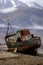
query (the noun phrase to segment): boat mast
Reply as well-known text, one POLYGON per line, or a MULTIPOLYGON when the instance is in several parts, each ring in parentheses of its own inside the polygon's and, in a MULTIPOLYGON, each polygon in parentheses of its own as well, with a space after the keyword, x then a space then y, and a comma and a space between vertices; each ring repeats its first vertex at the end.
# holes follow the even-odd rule
POLYGON ((8 35, 9 31, 10 27, 11 29, 15 34, 13 27, 12 29, 12 27, 10 23, 8 23, 6 35, 8 35))

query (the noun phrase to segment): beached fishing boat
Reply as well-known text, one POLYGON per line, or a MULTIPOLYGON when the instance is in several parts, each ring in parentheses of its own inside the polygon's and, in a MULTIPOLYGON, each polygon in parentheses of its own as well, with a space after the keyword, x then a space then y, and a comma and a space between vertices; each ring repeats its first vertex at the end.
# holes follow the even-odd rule
MULTIPOLYGON (((27 53, 36 55, 37 54, 37 50, 41 45, 41 41, 40 37, 36 36, 38 37, 34 36, 34 34, 30 34, 30 31, 27 29, 18 30, 15 34, 15 32, 10 34, 8 34, 8 31, 9 27, 7 30, 7 33, 5 37, 5 40, 8 47, 8 51, 15 51, 16 50, 18 52, 23 53, 27 53)), ((10 25, 10 24, 9 23, 9 25, 10 25)))

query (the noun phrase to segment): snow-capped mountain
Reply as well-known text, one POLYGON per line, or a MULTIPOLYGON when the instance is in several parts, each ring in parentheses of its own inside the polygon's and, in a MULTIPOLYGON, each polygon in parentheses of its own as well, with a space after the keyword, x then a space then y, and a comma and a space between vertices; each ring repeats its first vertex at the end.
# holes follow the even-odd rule
POLYGON ((15 8, 22 7, 31 7, 41 9, 43 9, 43 0, 0 0, 0 12, 5 12, 3 13, 7 12, 6 13, 10 12, 15 11, 15 8))
POLYGON ((39 8, 43 7, 43 0, 0 0, 0 8, 4 8, 13 7, 11 6, 15 7, 19 6, 23 6, 23 7, 27 5, 27 6, 32 7, 39 8))
POLYGON ((36 30, 36 26, 38 30, 39 29, 43 29, 42 25, 43 27, 43 21, 42 23, 43 19, 43 4, 42 6, 43 1, 41 0, 42 1, 38 0, 39 1, 35 0, 37 1, 33 0, 0 0, 0 19, 1 23, 0 21, 0 27, 2 27, 5 26, 6 28, 6 23, 8 20, 9 18, 10 23, 11 23, 16 26, 13 26, 17 28, 23 27, 21 28, 27 27, 28 28, 32 28, 32 25, 34 29, 35 28, 36 30), (2 22, 4 24, 1 26, 2 22), (16 21, 15 23, 13 22, 16 21), (41 10, 41 8, 42 8, 42 9, 41 10), (4 13, 4 14, 3 15, 3 13, 4 13), (5 15, 5 13, 6 13, 6 14, 5 15), (21 21, 21 22, 20 23, 20 21, 21 21), (40 23, 41 23, 41 24, 40 25, 40 23), (24 25, 25 25, 25 26, 24 27, 24 25))
POLYGON ((24 3, 30 7, 33 7, 38 8, 43 7, 43 0, 18 0, 24 3))
POLYGON ((1 14, 0 12, 0 27, 7 27, 7 23, 10 22, 13 26, 14 28, 19 29, 23 28, 34 29, 38 29, 43 30, 43 9, 40 9, 27 7, 23 8, 25 7, 18 7, 18 9, 16 11, 4 14, 1 14), (9 21, 8 22, 8 20, 9 20, 9 21), (2 24, 2 25, 1 26, 1 24, 2 24))
POLYGON ((24 3, 21 2, 17 0, 1 0, 0 4, 0 8, 6 8, 13 7, 24 6, 24 3))

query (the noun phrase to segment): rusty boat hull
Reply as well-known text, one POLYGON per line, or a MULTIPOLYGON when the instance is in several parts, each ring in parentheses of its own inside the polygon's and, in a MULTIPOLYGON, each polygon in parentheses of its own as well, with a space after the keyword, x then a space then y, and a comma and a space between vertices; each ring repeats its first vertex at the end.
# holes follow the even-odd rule
MULTIPOLYGON (((37 40, 37 42, 29 40, 29 41, 20 42, 16 42, 14 43, 8 42, 6 43, 8 47, 8 51, 14 51, 15 49, 16 48, 17 48, 17 52, 21 53, 30 54, 34 55, 32 54, 36 55, 37 51, 37 47, 38 49, 41 45, 41 41, 39 40, 37 40)), ((33 39, 33 38, 32 37, 32 39, 33 39)), ((35 37, 35 39, 36 39, 36 38, 35 37)))

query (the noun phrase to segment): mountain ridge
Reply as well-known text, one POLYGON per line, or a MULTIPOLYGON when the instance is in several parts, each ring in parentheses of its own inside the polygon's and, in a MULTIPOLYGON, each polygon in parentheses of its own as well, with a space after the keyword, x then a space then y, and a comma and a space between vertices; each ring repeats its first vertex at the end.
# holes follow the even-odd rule
POLYGON ((34 8, 43 9, 43 5, 40 4, 43 4, 42 2, 43 2, 42 0, 41 1, 39 0, 38 1, 30 0, 29 1, 27 0, 22 1, 24 0, 0 0, 0 9, 2 9, 14 7, 14 8, 19 7, 33 7, 34 8))

